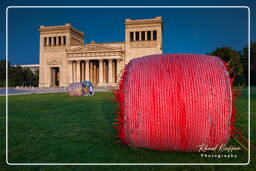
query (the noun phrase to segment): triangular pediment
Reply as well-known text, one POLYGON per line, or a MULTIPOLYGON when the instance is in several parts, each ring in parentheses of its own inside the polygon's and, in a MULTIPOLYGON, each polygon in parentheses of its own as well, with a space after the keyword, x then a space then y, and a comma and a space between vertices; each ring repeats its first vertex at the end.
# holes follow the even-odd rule
POLYGON ((69 53, 77 53, 92 52, 104 52, 109 51, 107 52, 112 51, 123 51, 121 50, 123 49, 114 47, 103 45, 102 45, 95 43, 90 43, 92 44, 88 44, 75 48, 70 50, 69 53))

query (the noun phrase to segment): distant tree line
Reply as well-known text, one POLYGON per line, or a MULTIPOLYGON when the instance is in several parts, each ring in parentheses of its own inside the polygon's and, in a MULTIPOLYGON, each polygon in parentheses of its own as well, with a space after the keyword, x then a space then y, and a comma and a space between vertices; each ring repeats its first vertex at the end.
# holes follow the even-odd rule
MULTIPOLYGON (((229 70, 234 70, 236 74, 235 79, 234 85, 248 85, 248 46, 246 45, 240 52, 228 47, 217 48, 216 50, 211 53, 208 54, 210 55, 217 56, 227 63, 229 62, 229 70)), ((256 86, 256 42, 251 42, 250 45, 250 63, 251 61, 250 70, 250 82, 252 86, 256 86)))
MULTIPOLYGON (((39 72, 37 71, 36 70, 35 74, 28 68, 23 68, 20 66, 12 66, 8 61, 8 87, 12 87, 21 86, 25 87, 26 86, 32 86, 36 87, 38 86, 39 78, 39 72)), ((0 63, 0 87, 5 87, 6 85, 6 60, 1 60, 0 63)))

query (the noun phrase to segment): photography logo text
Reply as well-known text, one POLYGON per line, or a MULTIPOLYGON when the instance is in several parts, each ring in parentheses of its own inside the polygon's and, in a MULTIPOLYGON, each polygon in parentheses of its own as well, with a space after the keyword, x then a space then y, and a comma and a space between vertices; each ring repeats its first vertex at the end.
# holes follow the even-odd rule
POLYGON ((237 158, 237 154, 232 154, 232 152, 233 152, 241 150, 241 148, 240 147, 232 146, 234 145, 229 146, 226 144, 217 145, 212 147, 207 146, 209 145, 204 144, 197 146, 200 153, 201 158, 202 157, 209 158, 237 158), (208 152, 213 152, 212 154, 208 154, 208 152), (225 153, 226 154, 221 154, 221 153, 225 153))

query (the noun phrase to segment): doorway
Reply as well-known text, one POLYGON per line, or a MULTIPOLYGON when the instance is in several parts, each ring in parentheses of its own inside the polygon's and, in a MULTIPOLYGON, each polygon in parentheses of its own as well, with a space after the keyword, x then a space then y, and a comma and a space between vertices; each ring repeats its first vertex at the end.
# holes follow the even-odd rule
POLYGON ((59 78, 59 67, 52 67, 51 70, 51 87, 59 87, 60 83, 59 78))

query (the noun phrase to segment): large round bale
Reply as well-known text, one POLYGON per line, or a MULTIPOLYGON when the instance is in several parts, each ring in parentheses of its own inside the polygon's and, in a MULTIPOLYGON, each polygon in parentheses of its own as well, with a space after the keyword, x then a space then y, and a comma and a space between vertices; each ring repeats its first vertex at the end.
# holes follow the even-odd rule
POLYGON ((177 151, 198 151, 200 147, 213 147, 227 143, 232 131, 232 89, 231 84, 226 66, 220 58, 206 55, 182 54, 168 54, 164 55, 153 55, 131 60, 125 68, 121 79, 119 83, 119 89, 114 92, 116 98, 119 104, 118 118, 115 126, 118 132, 118 136, 122 142, 132 147, 145 148, 160 150, 177 151))
POLYGON ((68 94, 71 96, 92 96, 94 93, 93 86, 91 82, 89 81, 84 81, 82 82, 72 83, 68 86, 67 91, 68 89, 68 94))

